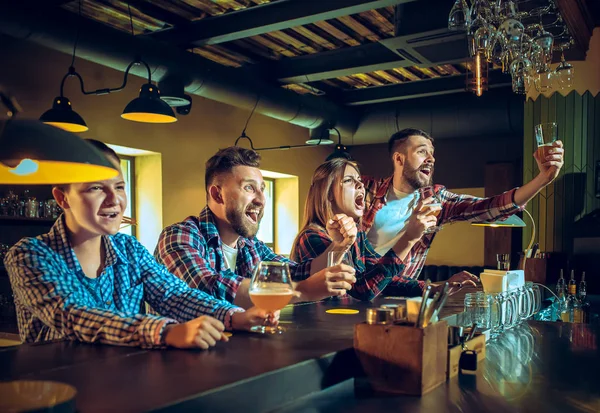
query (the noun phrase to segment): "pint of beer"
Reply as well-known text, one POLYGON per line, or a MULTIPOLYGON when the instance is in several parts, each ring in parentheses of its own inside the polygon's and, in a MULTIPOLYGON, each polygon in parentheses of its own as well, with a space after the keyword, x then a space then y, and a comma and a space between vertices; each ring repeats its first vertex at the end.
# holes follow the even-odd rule
POLYGON ((549 152, 553 144, 557 139, 557 124, 553 122, 554 123, 544 123, 536 125, 534 129, 537 146, 538 147, 537 152, 540 161, 545 162, 546 158, 549 154, 549 152))

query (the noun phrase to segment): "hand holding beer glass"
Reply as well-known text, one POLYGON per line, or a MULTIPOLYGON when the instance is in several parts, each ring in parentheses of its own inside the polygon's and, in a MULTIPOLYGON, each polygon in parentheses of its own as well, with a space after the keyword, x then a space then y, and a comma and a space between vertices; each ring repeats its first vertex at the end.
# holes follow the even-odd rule
POLYGON ((354 267, 353 261, 349 251, 328 251, 327 267, 332 267, 340 264, 344 264, 349 266, 354 267))
POLYGON ((544 184, 548 184, 557 178, 564 163, 564 151, 562 142, 557 139, 557 123, 547 123, 535 125, 535 136, 538 148, 535 153, 536 162, 540 171, 540 177, 544 177, 544 184))
POLYGON ((535 126, 535 135, 538 149, 537 150, 537 154, 540 161, 542 163, 546 162, 546 158, 551 154, 550 151, 553 147, 553 143, 557 140, 557 123, 543 123, 535 126))
MULTIPOLYGON (((424 199, 431 198, 432 202, 427 203, 422 207, 429 209, 434 216, 438 217, 441 212, 442 208, 442 202, 438 194, 434 190, 434 186, 428 186, 419 189, 420 199, 424 199)), ((424 231, 425 234, 429 234, 438 232, 442 227, 441 225, 437 225, 430 227, 424 231)))
MULTIPOLYGON (((251 300, 256 307, 270 312, 274 312, 283 308, 290 302, 294 294, 289 267, 287 263, 263 261, 259 263, 255 272, 252 277, 250 285, 249 294, 251 300)), ((251 331, 266 334, 282 334, 285 330, 281 327, 264 325, 251 327, 251 331)))

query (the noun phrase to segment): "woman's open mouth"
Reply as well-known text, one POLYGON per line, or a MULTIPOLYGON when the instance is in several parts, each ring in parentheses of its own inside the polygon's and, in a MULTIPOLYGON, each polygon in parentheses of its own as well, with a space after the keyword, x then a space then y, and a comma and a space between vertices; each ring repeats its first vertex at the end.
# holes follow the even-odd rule
POLYGON ((355 199, 354 204, 356 209, 363 210, 364 210, 365 207, 364 196, 363 194, 358 194, 355 199))

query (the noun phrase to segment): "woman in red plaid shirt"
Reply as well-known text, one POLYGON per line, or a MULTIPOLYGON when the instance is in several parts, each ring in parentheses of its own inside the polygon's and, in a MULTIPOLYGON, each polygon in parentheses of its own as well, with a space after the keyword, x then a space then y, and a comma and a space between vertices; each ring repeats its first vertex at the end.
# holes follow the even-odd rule
POLYGON ((291 255, 293 261, 302 262, 312 259, 325 262, 330 251, 348 251, 357 281, 354 285, 334 279, 329 280, 332 295, 345 295, 347 290, 352 297, 363 300, 371 300, 390 284, 400 287, 402 295, 420 295, 422 283, 402 277, 404 266, 403 260, 410 250, 421 237, 425 230, 436 223, 436 218, 429 209, 420 213, 419 208, 412 214, 403 234, 392 248, 383 256, 376 253, 367 239, 365 232, 356 230, 363 214, 365 206, 365 189, 360 177, 360 171, 355 163, 346 159, 335 158, 324 163, 315 171, 306 201, 303 228, 296 238, 291 255))

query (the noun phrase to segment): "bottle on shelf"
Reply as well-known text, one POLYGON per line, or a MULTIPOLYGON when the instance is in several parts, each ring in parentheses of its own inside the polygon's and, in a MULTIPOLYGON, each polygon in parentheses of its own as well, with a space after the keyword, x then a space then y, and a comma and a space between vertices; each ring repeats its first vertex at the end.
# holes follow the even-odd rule
POLYGON ((564 301, 566 297, 566 286, 563 273, 563 269, 561 269, 560 272, 560 277, 558 281, 557 282, 556 289, 558 297, 561 302, 565 302, 564 301))
POLYGON ((575 272, 576 271, 572 270, 570 279, 568 283, 568 296, 567 296, 561 317, 564 322, 578 323, 582 323, 582 313, 581 304, 577 297, 577 284, 575 278, 575 272))
POLYGON ((554 313, 553 319, 556 320, 558 319, 561 320, 563 319, 563 311, 565 310, 566 292, 566 284, 564 278, 564 274, 563 269, 560 269, 560 276, 557 282, 556 287, 556 291, 557 299, 552 306, 553 308, 553 315, 554 313))
POLYGON ((580 303, 582 315, 582 320, 581 322, 585 323, 589 322, 590 310, 590 304, 587 298, 587 284, 585 280, 585 272, 583 272, 579 285, 578 295, 578 299, 580 303))

